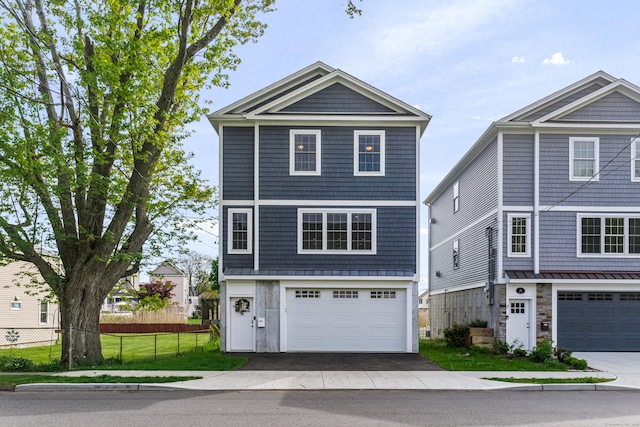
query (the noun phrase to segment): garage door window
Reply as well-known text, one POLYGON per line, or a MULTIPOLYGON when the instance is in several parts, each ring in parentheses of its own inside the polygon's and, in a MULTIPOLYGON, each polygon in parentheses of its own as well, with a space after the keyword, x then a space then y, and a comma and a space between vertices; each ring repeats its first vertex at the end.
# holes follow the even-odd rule
POLYGON ((623 293, 621 294, 620 295, 620 301, 640 301, 640 293, 623 293))
POLYGON ((588 295, 588 300, 591 301, 612 301, 612 294, 608 293, 591 293, 589 294, 588 295))
POLYGON ((581 301, 582 299, 582 294, 580 293, 559 293, 558 295, 558 299, 562 301, 581 301))
POLYGON ((395 299, 396 297, 396 291, 371 291, 371 298, 374 299, 395 299))
POLYGON ((316 290, 296 290, 295 293, 295 297, 298 298, 320 298, 320 291, 316 290))
POLYGON ((358 291, 344 290, 334 290, 333 293, 333 298, 336 299, 349 299, 353 298, 354 299, 358 298, 358 291))

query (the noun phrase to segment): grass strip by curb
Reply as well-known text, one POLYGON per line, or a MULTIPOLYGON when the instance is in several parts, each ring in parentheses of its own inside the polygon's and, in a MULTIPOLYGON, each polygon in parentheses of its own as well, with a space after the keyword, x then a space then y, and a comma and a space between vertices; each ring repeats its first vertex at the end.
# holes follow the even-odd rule
POLYGON ((76 377, 68 376, 59 376, 40 374, 11 374, 7 375, 0 375, 0 386, 13 386, 22 384, 45 383, 70 383, 68 384, 87 383, 163 383, 200 379, 203 377, 197 376, 168 376, 164 377, 153 376, 131 377, 106 375, 90 376, 80 376, 76 377))
POLYGON ((507 378, 501 377, 491 377, 489 378, 482 378, 488 380, 514 383, 535 384, 591 384, 609 382, 615 380, 612 378, 583 377, 577 378, 515 378, 511 377, 507 378))

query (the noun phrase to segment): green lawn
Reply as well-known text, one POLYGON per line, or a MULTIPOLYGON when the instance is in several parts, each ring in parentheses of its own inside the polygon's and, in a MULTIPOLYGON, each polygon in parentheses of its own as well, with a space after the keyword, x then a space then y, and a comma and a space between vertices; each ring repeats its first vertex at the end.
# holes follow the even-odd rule
POLYGON ((58 376, 38 374, 0 374, 0 386, 13 386, 21 384, 46 383, 139 383, 162 383, 192 380, 202 378, 191 376, 179 376, 157 377, 153 376, 133 377, 112 376, 108 375, 72 377, 68 376, 58 376))
POLYGON ((485 378, 489 380, 508 382, 514 383, 537 384, 593 384, 613 381, 613 378, 582 377, 580 378, 515 378, 511 377, 509 378, 491 377, 493 378, 485 378))
POLYGON ((488 349, 482 349, 474 346, 470 349, 449 347, 444 340, 435 339, 433 340, 421 340, 419 352, 425 357, 431 360, 444 369, 451 371, 566 371, 568 367, 556 361, 546 364, 538 364, 526 358, 509 358, 491 353, 488 349))

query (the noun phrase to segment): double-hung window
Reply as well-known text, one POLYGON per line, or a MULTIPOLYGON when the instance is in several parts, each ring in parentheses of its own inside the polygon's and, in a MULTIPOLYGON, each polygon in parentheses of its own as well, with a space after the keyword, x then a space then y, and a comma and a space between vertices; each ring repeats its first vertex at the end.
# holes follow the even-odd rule
POLYGON ((252 213, 251 209, 228 209, 228 253, 244 254, 248 254, 252 252, 252 213))
POLYGON ((460 260, 459 244, 459 240, 456 239, 453 243, 453 269, 455 270, 459 268, 460 260))
POLYGON ((321 130, 290 130, 290 175, 321 175, 321 130))
POLYGON ((359 176, 385 176, 385 131, 379 130, 356 130, 354 133, 354 175, 359 176))
POLYGON ((343 209, 321 210, 311 209, 298 209, 298 253, 334 253, 357 254, 376 254, 376 209, 359 210, 343 209))
POLYGON ((456 181, 453 186, 453 212, 456 213, 459 209, 459 181, 456 181))
POLYGON ((44 325, 48 324, 49 314, 49 305, 47 301, 40 301, 39 306, 39 323, 40 325, 44 325))
POLYGON ((599 172, 599 138, 586 138, 572 137, 570 140, 570 159, 569 166, 570 172, 569 179, 572 181, 597 181, 599 172))
POLYGON ((640 138, 634 138, 631 142, 631 181, 640 182, 640 138))
POLYGON ((587 256, 631 256, 636 257, 640 255, 640 217, 610 216, 578 215, 578 255, 587 256))
POLYGON ((509 243, 508 256, 513 257, 530 257, 530 239, 531 215, 509 214, 508 216, 509 238, 509 243))

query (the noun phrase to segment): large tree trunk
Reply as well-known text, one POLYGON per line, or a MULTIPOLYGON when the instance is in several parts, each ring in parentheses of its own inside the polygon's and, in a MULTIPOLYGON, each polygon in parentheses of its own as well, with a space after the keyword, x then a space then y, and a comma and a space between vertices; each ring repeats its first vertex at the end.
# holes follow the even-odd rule
POLYGON ((68 365, 70 356, 73 363, 84 365, 94 365, 99 364, 103 361, 100 338, 100 326, 99 322, 101 307, 104 298, 102 290, 106 287, 100 278, 76 271, 71 280, 66 284, 65 295, 60 298, 61 325, 64 330, 62 346, 61 364, 68 365))

